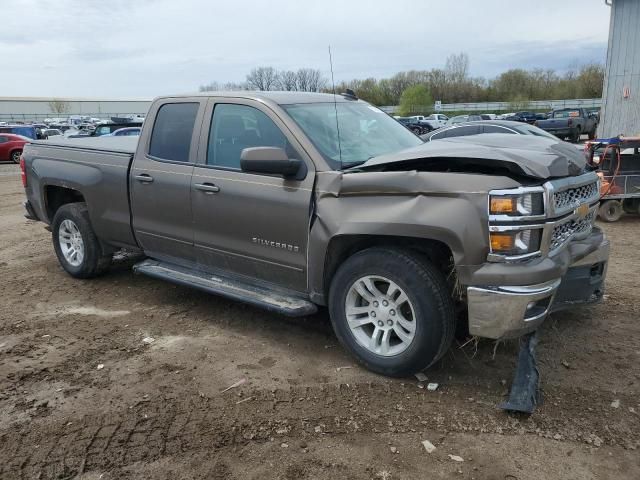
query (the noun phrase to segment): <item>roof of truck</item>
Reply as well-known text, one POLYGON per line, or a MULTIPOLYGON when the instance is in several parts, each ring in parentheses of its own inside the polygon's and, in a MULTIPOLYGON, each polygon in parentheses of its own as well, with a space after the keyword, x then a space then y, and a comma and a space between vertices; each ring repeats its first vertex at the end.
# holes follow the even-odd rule
POLYGON ((243 98, 256 100, 269 101, 279 104, 320 103, 337 102, 352 102, 356 100, 350 98, 346 98, 341 94, 336 94, 309 92, 283 91, 221 91, 217 92, 203 92, 195 94, 173 95, 161 96, 156 99, 165 99, 197 96, 212 97, 222 97, 243 98))

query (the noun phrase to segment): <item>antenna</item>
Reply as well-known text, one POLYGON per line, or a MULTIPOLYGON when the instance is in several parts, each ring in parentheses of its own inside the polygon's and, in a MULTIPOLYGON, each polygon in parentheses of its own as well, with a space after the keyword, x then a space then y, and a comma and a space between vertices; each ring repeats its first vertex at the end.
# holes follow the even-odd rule
POLYGON ((334 105, 336 124, 338 143, 339 157, 341 164, 342 162, 341 145, 339 125, 338 115, 337 108, 337 104, 335 86, 333 69, 331 47, 329 44, 328 49, 329 56, 331 75, 332 86, 334 101, 334 105))

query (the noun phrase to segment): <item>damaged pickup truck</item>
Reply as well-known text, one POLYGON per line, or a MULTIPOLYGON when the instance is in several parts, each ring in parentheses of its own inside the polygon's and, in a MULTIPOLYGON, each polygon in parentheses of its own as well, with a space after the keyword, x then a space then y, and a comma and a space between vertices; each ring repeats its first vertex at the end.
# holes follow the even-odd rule
POLYGON ((140 137, 34 142, 25 147, 21 164, 28 217, 50 225, 55 253, 63 269, 76 278, 88 278, 104 273, 117 249, 139 252, 146 257, 133 267, 136 272, 236 299, 290 316, 304 316, 326 305, 338 340, 367 368, 386 375, 405 375, 428 367, 448 351, 456 330, 494 339, 519 336, 537 329, 551 310, 597 301, 602 297, 610 244, 595 223, 600 182, 575 147, 553 139, 495 134, 454 138, 426 144, 382 111, 350 95, 265 92, 162 97, 153 102, 140 137))

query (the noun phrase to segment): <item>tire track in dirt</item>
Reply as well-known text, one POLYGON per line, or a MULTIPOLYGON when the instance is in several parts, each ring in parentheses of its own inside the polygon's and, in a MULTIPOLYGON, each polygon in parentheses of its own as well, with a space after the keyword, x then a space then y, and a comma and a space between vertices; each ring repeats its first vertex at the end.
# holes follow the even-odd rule
MULTIPOLYGON (((62 420, 34 420, 30 424, 12 427, 0 434, 0 478, 71 478, 84 472, 120 469, 136 462, 150 462, 167 456, 206 451, 211 453, 254 442, 267 442, 275 438, 288 441, 328 435, 332 437, 356 433, 373 434, 433 431, 443 434, 451 432, 476 434, 493 433, 508 435, 538 435, 550 438, 560 434, 564 440, 595 445, 616 445, 632 449, 640 447, 640 416, 611 408, 608 393, 585 391, 548 391, 546 401, 552 408, 543 407, 532 417, 511 416, 498 411, 493 402, 503 393, 497 389, 487 391, 475 399, 468 399, 469 394, 478 390, 460 386, 445 387, 436 393, 426 393, 411 384, 403 385, 399 393, 396 383, 323 386, 268 391, 245 389, 240 397, 232 394, 225 398, 162 398, 144 399, 125 410, 62 420)), ((636 405, 635 396, 619 396, 622 407, 636 405)))

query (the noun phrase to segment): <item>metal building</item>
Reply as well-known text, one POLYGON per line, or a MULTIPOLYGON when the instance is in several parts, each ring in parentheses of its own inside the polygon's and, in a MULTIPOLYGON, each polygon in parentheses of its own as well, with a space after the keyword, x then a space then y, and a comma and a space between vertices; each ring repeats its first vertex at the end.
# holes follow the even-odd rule
POLYGON ((621 134, 627 136, 640 135, 640 0, 605 0, 605 3, 611 6, 611 12, 607 56, 603 94, 603 104, 598 134, 599 138, 610 138, 621 134))

